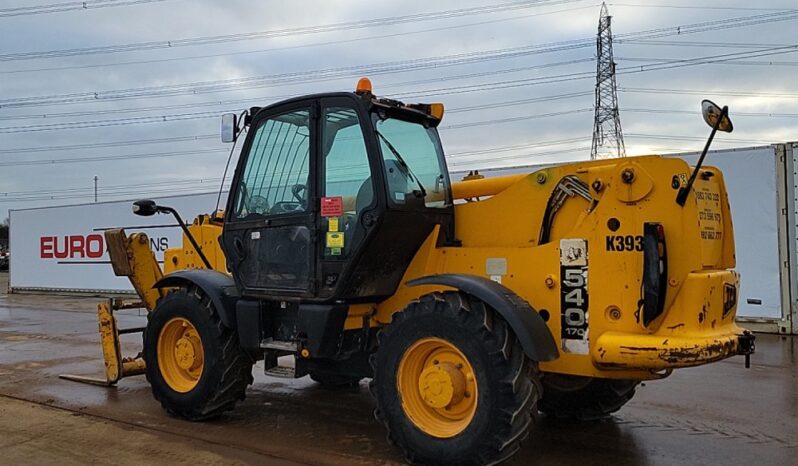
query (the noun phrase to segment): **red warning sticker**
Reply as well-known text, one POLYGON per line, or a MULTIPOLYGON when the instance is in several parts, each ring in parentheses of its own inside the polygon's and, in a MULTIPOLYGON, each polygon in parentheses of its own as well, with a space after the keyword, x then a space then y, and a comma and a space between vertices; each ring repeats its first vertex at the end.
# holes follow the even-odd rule
POLYGON ((325 197, 321 198, 321 217, 337 217, 343 215, 343 198, 340 196, 336 196, 334 197, 325 197))

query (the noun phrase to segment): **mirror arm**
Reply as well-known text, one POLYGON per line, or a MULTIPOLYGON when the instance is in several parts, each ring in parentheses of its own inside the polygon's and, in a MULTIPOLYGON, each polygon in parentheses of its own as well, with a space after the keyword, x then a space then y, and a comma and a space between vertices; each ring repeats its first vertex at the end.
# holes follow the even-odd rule
POLYGON ((175 218, 179 225, 202 260, 207 269, 214 270, 204 253, 187 227, 185 223, 176 210, 170 207, 164 206, 157 206, 158 211, 162 213, 171 213, 175 218))
POLYGON ((683 207, 686 201, 688 195, 691 190, 705 157, 717 131, 724 118, 728 116, 728 106, 724 106, 722 109, 720 114, 713 126, 712 130, 699 159, 686 185, 679 190, 676 199, 677 204, 683 207))

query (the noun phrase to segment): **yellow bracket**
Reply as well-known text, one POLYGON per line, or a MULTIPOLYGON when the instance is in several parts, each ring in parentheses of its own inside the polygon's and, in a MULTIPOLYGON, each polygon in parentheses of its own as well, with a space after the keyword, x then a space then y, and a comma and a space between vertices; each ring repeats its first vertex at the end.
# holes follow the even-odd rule
MULTIPOLYGON (((97 312, 98 316, 98 325, 105 368, 106 378, 104 379, 75 375, 63 374, 59 378, 85 383, 108 386, 115 385, 120 379, 131 376, 143 374, 145 370, 145 363, 140 354, 132 358, 123 358, 121 354, 121 347, 119 337, 120 333, 113 311, 117 309, 139 307, 139 304, 128 304, 112 299, 107 302, 98 304, 97 312)), ((135 333, 142 332, 142 328, 123 330, 122 333, 135 333)))

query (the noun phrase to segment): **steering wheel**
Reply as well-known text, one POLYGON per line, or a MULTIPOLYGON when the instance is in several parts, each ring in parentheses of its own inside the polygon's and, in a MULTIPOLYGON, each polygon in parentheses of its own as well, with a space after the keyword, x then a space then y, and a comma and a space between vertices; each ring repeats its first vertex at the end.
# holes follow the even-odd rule
POLYGON ((300 203, 292 201, 278 201, 271 209, 270 214, 280 214, 289 213, 300 212, 304 209, 300 203))
POLYGON ((291 192, 294 198, 304 207, 306 207, 306 200, 304 195, 307 189, 306 185, 302 184, 296 184, 291 187, 291 192))
POLYGON ((248 205, 250 213, 267 214, 269 211, 269 204, 268 200, 264 197, 259 195, 254 195, 249 199, 249 203, 248 205))

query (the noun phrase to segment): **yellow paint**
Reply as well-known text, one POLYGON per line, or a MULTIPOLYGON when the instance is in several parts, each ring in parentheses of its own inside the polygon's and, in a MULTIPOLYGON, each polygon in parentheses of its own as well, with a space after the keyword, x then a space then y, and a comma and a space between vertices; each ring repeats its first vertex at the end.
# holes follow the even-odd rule
MULTIPOLYGON (((636 202, 646 197, 654 187, 653 179, 641 165, 633 161, 619 164, 615 170, 615 180, 622 180, 613 184, 612 188, 616 197, 623 202, 636 202), (623 181, 624 174, 632 179, 632 183, 627 183, 623 181)), ((635 160, 631 158, 628 160, 635 160)))
POLYGON ((106 373, 106 377, 109 383, 114 383, 122 377, 122 367, 121 352, 116 321, 107 303, 100 303, 97 308, 101 345, 103 354, 106 373))
POLYGON ((397 370, 396 379, 404 412, 417 428, 434 437, 441 438, 450 438, 456 436, 467 428, 476 413, 478 394, 478 383, 477 376, 468 360, 454 344, 437 337, 428 337, 416 341, 405 351, 397 370))
POLYGON ((357 330, 362 329, 366 326, 373 327, 380 325, 372 317, 376 311, 376 304, 366 303, 368 304, 354 304, 349 306, 346 319, 344 325, 344 330, 357 330))
POLYGON ((171 389, 180 393, 186 393, 195 388, 202 374, 204 362, 204 351, 199 333, 190 321, 181 317, 175 317, 166 322, 158 337, 157 346, 157 355, 160 372, 164 380, 171 389))
POLYGON ((339 218, 337 217, 330 217, 328 220, 328 230, 331 232, 338 232, 339 230, 339 218))
MULTIPOLYGON (((221 249, 218 239, 222 232, 222 223, 212 219, 204 214, 197 217, 188 228, 208 259, 213 269, 228 274, 225 257, 221 249)), ((205 268, 204 263, 184 233, 181 245, 167 249, 164 254, 164 274, 168 274, 177 270, 199 268, 205 268)))
MULTIPOLYGON (((682 160, 649 156, 624 161, 608 160, 577 163, 549 168, 533 174, 462 182, 455 185, 456 197, 483 198, 479 201, 455 205, 456 236, 462 243, 461 247, 435 247, 439 233, 436 229, 420 248, 404 275, 403 282, 422 276, 441 273, 471 274, 485 277, 485 260, 494 257, 507 257, 508 274, 502 277, 502 284, 526 300, 537 310, 546 309, 552 317, 546 322, 557 342, 561 344, 560 305, 560 238, 582 238, 588 242, 589 350, 587 354, 561 353, 557 360, 539 364, 542 371, 595 377, 649 379, 658 377, 649 370, 699 365, 721 357, 731 356, 734 352, 713 353, 712 341, 733 341, 743 330, 734 323, 736 305, 722 317, 722 297, 724 284, 737 286, 738 277, 729 270, 735 266, 733 234, 724 180, 719 170, 708 167, 701 169, 715 174, 707 180, 697 180, 694 192, 705 190, 717 193, 720 200, 716 206, 699 205, 694 194, 682 208, 674 201, 678 191, 671 186, 673 176, 690 172, 690 167, 682 160), (606 251, 606 236, 611 235, 642 235, 644 222, 658 222, 663 225, 667 244, 669 285, 663 314, 646 327, 636 319, 642 275, 642 251, 606 251), (601 179, 600 192, 590 189, 597 203, 591 211, 589 202, 578 196, 567 199, 555 218, 548 244, 537 245, 545 206, 554 187, 565 175, 576 175, 588 186, 601 179), (620 355, 622 346, 653 347, 665 352, 674 345, 693 345, 693 352, 684 357, 653 360, 650 355, 620 355), (711 226, 724 232, 721 239, 702 239, 699 211, 705 208, 720 216, 720 222, 711 226), (633 168, 635 175, 631 184, 622 182, 622 166, 633 168), (614 232, 608 229, 609 218, 619 219, 620 227, 614 232), (693 357, 696 351, 714 355, 707 358, 693 357), (620 365, 606 364, 609 354, 620 365), (706 307, 703 323, 698 324, 699 314, 706 307), (618 309, 613 320, 605 310, 618 309), (669 337, 685 338, 674 343, 669 337)), ((379 304, 375 318, 381 325, 389 324, 392 315, 423 294, 448 288, 437 286, 409 287, 401 285, 394 295, 379 304)))
POLYGON ((146 308, 150 311, 154 309, 156 303, 164 294, 163 290, 153 288, 154 284, 164 276, 154 254, 150 248, 149 239, 145 233, 133 233, 128 237, 123 229, 114 229, 105 231, 105 236, 112 265, 117 274, 127 276, 146 308))

